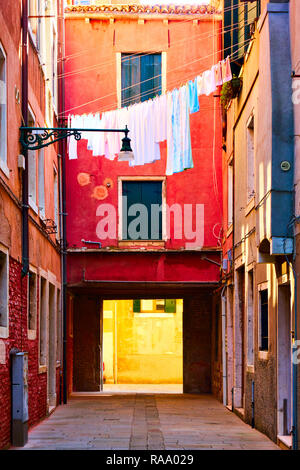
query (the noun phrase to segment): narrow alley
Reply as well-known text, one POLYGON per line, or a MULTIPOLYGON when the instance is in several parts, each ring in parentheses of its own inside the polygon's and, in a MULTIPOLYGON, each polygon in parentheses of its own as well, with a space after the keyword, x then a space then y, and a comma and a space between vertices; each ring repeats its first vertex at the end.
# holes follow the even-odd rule
POLYGON ((152 451, 150 455, 202 450, 300 450, 300 10, 300 0, 177 0, 167 2, 152 0, 0 0, 0 450, 85 450, 152 451))
POLYGON ((247 425, 210 395, 129 393, 117 394, 96 394, 90 393, 85 396, 73 396, 65 406, 58 407, 50 417, 33 428, 29 433, 28 445, 21 449, 40 450, 76 450, 146 450, 195 450, 199 449, 232 450, 280 450, 277 446, 264 435, 247 425))

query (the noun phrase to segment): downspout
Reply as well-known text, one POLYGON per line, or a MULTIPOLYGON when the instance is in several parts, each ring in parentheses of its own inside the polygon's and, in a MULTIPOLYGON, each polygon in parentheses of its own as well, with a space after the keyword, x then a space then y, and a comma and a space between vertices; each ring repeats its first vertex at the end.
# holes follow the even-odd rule
MULTIPOLYGON (((23 146, 22 151, 25 161, 25 168, 22 174, 22 269, 21 276, 24 277, 29 273, 29 238, 28 215, 29 204, 28 195, 28 152, 23 146)), ((22 0, 22 126, 28 126, 28 0, 22 0)))
POLYGON ((224 293, 226 288, 226 286, 224 286, 221 293, 222 316, 222 364, 223 386, 223 405, 227 407, 227 372, 226 351, 226 297, 224 293))
POLYGON ((233 299, 232 306, 232 339, 233 343, 232 354, 233 355, 232 360, 233 367, 232 368, 232 376, 233 380, 232 384, 232 412, 234 411, 235 381, 235 352, 234 354, 235 349, 234 344, 235 346, 235 327, 236 329, 235 320, 235 300, 234 302, 235 296, 235 177, 236 173, 235 152, 235 139, 236 121, 233 128, 233 189, 232 194, 233 192, 232 203, 232 215, 233 213, 232 220, 232 282, 233 286, 232 301, 233 299))
MULTIPOLYGON (((60 162, 61 184, 61 190, 60 199, 61 203, 60 208, 60 218, 62 238, 61 239, 61 267, 62 289, 62 315, 63 337, 62 353, 63 363, 63 403, 67 404, 67 295, 66 291, 67 285, 66 260, 66 177, 65 179, 66 167, 65 163, 66 155, 66 143, 64 139, 59 142, 60 162)), ((60 52, 59 73, 60 78, 59 87, 59 114, 61 117, 59 121, 60 127, 64 127, 65 96, 64 79, 64 58, 65 52, 64 41, 65 37, 64 22, 64 14, 63 3, 61 0, 57 0, 58 4, 59 17, 61 22, 59 40, 60 38, 60 52)))
MULTIPOLYGON (((61 163, 62 155, 57 153, 58 163, 57 167, 58 169, 58 177, 59 199, 59 221, 60 243, 60 248, 61 248, 63 244, 62 237, 62 228, 63 224, 62 217, 62 178, 61 163)), ((59 403, 61 406, 62 400, 62 379, 63 371, 61 363, 60 365, 59 389, 59 403)), ((63 311, 62 288, 62 287, 61 286, 60 309, 62 313, 63 311)), ((63 357, 63 352, 62 343, 59 344, 60 352, 60 361, 63 357)), ((61 265, 61 280, 63 275, 62 268, 62 249, 60 249, 60 253, 61 265)), ((60 324, 61 332, 63 332, 63 316, 61 313, 60 324)))
MULTIPOLYGON (((296 230, 295 226, 296 220, 294 220, 293 227, 293 256, 292 261, 293 262, 289 263, 291 267, 293 272, 294 282, 294 339, 292 347, 293 350, 292 353, 292 404, 293 423, 292 424, 292 450, 298 450, 298 388, 297 384, 298 380, 298 361, 296 360, 297 356, 298 340, 298 332, 297 305, 298 301, 297 290, 297 280, 296 257, 296 230)), ((295 200, 295 189, 293 195, 294 201, 293 205, 296 209, 295 200)))
MULTIPOLYGON (((294 358, 292 367, 293 371, 293 446, 293 450, 298 450, 298 416, 297 409, 298 405, 297 388, 298 372, 297 367, 298 369, 298 363, 294 358)), ((294 350, 297 355, 297 349, 298 343, 297 339, 298 335, 297 328, 298 328, 297 313, 297 273, 295 267, 295 260, 293 260, 292 265, 294 276, 294 346, 294 350)), ((292 357, 295 358, 295 352, 292 357)))

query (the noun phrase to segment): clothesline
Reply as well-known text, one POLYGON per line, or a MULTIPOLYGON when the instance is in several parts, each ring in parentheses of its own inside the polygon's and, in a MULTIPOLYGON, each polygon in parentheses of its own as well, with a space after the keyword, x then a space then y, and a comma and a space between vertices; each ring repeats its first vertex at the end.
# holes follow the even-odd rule
MULTIPOLYGON (((199 95, 207 96, 216 91, 218 87, 232 79, 229 55, 228 57, 196 77, 185 85, 149 100, 118 109, 95 114, 69 115, 67 127, 93 129, 125 128, 127 124, 130 131, 131 144, 135 160, 129 162, 129 166, 136 166, 154 162, 160 159, 160 142, 167 141, 167 161, 166 174, 171 175, 189 168, 193 168, 193 164, 191 144, 189 115, 199 111, 199 95)), ((93 157, 104 156, 110 160, 114 160, 120 149, 120 141, 117 133, 101 132, 82 132, 82 138, 87 140, 87 148, 92 151, 93 157)), ((77 159, 77 142, 73 136, 69 138, 69 160, 77 159)))

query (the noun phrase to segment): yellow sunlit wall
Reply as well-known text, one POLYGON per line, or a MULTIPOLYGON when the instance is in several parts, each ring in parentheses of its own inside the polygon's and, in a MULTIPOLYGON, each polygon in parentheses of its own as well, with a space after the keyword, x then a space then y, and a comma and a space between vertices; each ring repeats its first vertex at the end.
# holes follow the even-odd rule
POLYGON ((174 300, 115 300, 103 302, 103 344, 104 366, 104 383, 109 384, 117 383, 122 384, 182 384, 182 322, 183 302, 181 298, 174 300))

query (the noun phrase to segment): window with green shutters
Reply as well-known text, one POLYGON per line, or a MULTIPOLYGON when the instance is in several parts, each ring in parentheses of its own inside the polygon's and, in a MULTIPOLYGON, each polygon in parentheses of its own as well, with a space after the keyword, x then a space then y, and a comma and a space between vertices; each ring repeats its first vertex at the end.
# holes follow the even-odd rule
POLYGON ((162 181, 123 181, 122 186, 123 205, 122 210, 122 236, 123 240, 162 240, 162 181))

